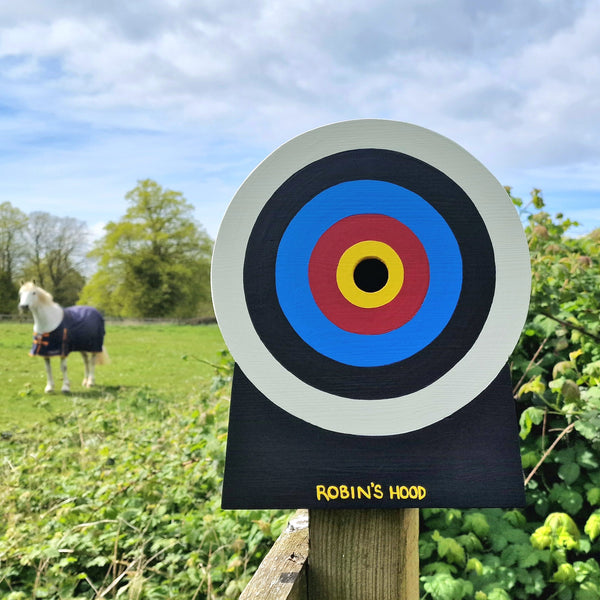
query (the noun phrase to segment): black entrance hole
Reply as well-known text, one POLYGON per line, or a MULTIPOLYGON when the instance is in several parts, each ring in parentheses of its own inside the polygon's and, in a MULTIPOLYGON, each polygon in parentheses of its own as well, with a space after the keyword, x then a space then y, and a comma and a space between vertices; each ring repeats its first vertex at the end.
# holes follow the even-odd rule
POLYGON ((381 290, 386 284, 388 280, 388 270, 385 264, 380 260, 376 258, 368 258, 361 261, 355 268, 353 276, 356 286, 363 291, 372 293, 381 290))

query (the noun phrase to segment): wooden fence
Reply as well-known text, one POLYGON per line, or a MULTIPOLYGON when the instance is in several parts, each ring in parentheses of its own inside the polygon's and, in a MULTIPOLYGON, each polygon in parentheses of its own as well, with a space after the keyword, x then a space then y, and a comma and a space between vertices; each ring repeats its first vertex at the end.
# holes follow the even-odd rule
POLYGON ((419 600, 418 531, 418 509, 384 510, 368 509, 364 510, 324 510, 298 511, 290 521, 287 529, 279 538, 240 597, 241 600, 419 600))

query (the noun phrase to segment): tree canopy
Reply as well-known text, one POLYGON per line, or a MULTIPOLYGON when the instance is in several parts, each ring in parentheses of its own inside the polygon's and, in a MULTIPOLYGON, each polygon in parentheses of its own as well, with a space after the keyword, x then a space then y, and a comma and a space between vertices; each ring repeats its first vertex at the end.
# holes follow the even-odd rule
POLYGON ((87 224, 71 217, 58 217, 45 212, 33 212, 27 215, 6 201, 0 205, 0 313, 10 313, 16 310, 17 281, 21 278, 35 279, 54 296, 58 302, 65 305, 74 304, 77 300, 84 283, 83 271, 87 249, 87 224))
POLYGON ((26 245, 25 238, 28 219, 27 215, 18 209, 14 207, 8 202, 0 203, 0 272, 6 273, 9 277, 13 277, 16 272, 21 265, 26 254, 26 245))
POLYGON ((14 283, 15 275, 25 258, 25 232, 27 224, 27 216, 8 202, 0 203, 0 313, 9 313, 14 311, 16 306, 16 287, 14 283))
POLYGON ((42 287, 52 293, 57 302, 64 305, 73 305, 77 300, 84 284, 83 273, 86 253, 88 249, 88 229, 86 223, 71 217, 58 217, 45 212, 36 211, 29 215, 27 232, 28 242, 28 263, 22 274, 28 279, 36 279, 42 287))
POLYGON ((93 304, 111 316, 150 317, 192 317, 197 315, 200 307, 210 303, 210 288, 209 281, 212 241, 206 232, 193 218, 193 207, 183 196, 181 192, 165 189, 151 179, 145 179, 124 196, 130 205, 119 222, 109 222, 105 227, 105 234, 95 245, 90 255, 98 261, 98 269, 82 292, 81 302, 93 304))

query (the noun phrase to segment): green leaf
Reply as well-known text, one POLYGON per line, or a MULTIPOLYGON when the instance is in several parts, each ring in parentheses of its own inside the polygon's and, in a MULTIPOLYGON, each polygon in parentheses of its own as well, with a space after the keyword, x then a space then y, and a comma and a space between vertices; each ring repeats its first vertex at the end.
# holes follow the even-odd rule
POLYGON ((589 578, 592 579, 600 579, 600 567, 598 563, 595 559, 591 558, 584 562, 582 561, 577 561, 573 564, 577 574, 577 581, 582 582, 589 578))
POLYGON ((559 477, 568 485, 573 484, 579 477, 580 473, 580 469, 579 464, 573 463, 562 464, 558 471, 559 477))
POLYGON ((584 582, 576 593, 575 596, 575 600, 598 600, 600 597, 600 586, 590 581, 591 582, 584 582))
POLYGON ((536 209, 541 210, 545 205, 543 198, 541 194, 541 190, 539 189, 534 188, 531 192, 531 201, 536 209))
POLYGON ((600 504, 600 487, 593 487, 589 489, 588 490, 586 495, 587 497, 588 503, 593 506, 600 504))
POLYGON ((529 569, 534 566, 541 562, 547 562, 547 552, 542 550, 538 550, 532 551, 530 548, 529 552, 523 554, 519 561, 519 566, 525 569, 529 569))
POLYGON ((581 395, 579 387, 576 382, 570 379, 564 381, 561 389, 561 393, 563 396, 566 402, 576 402, 580 400, 581 395))
MULTIPOLYGON (((533 393, 541 396, 546 389, 546 385, 541 381, 541 375, 539 375, 527 383, 522 385, 518 392, 519 399, 523 394, 528 393, 533 393)), ((543 410, 542 408, 537 410, 543 410)), ((542 421, 540 420, 538 423, 542 421)))
POLYGON ((509 566, 513 566, 518 562, 519 558, 519 554, 518 547, 514 545, 508 545, 503 551, 501 555, 501 559, 503 564, 509 566))
POLYGON ((594 440, 599 436, 600 426, 600 418, 596 412, 597 411, 590 411, 585 417, 575 422, 574 428, 585 438, 589 440, 594 440))
POLYGON ((461 579, 455 579, 450 575, 444 574, 441 574, 430 577, 423 577, 425 591, 432 595, 433 600, 461 600, 466 597, 473 594, 473 587, 472 583, 461 579))
POLYGON ((486 538, 490 530, 490 526, 484 514, 480 512, 474 512, 466 515, 462 529, 465 531, 471 531, 476 534, 480 538, 486 538))
POLYGON ((108 557, 102 556, 97 556, 91 560, 86 562, 86 567, 101 566, 105 566, 105 565, 110 563, 110 559, 108 557))
POLYGON ((438 562, 429 563, 422 567, 421 572, 422 575, 448 574, 451 575, 456 574, 458 568, 449 564, 437 561, 438 562))
POLYGON ((537 465, 540 458, 538 452, 534 451, 530 451, 521 455, 521 464, 524 469, 532 468, 537 465))
POLYGON ((558 503, 565 512, 571 515, 576 515, 581 509, 583 505, 583 497, 574 489, 568 487, 564 484, 555 484, 552 488, 550 494, 550 498, 558 503))
POLYGON ((598 385, 600 382, 600 360, 588 363, 583 369, 583 373, 592 379, 594 385, 598 385))
POLYGON ((592 542, 587 538, 581 538, 579 541, 578 545, 577 550, 579 553, 588 554, 591 550, 592 542))
POLYGON ((578 539, 580 535, 578 528, 575 522, 569 514, 561 513, 552 513, 545 519, 545 525, 551 528, 553 534, 559 534, 563 531, 574 538, 578 539))
POLYGON ((462 546, 461 546, 452 538, 446 538, 442 537, 438 542, 438 554, 441 558, 445 558, 448 562, 456 564, 460 566, 464 565, 465 561, 465 552, 462 546))
POLYGON ((483 571, 483 566, 480 560, 476 558, 470 558, 467 563, 465 570, 466 572, 473 571, 478 575, 481 575, 483 571))
POLYGON ((544 525, 536 529, 530 538, 531 544, 536 548, 541 550, 546 549, 554 550, 557 549, 564 549, 571 550, 577 548, 580 537, 580 533, 576 524, 568 514, 562 513, 551 513, 546 519, 544 525))
POLYGON ((516 509, 506 511, 503 515, 503 519, 507 521, 512 526, 516 528, 523 528, 527 525, 527 520, 520 510, 516 509))
POLYGON ((582 389, 582 396, 585 401, 587 405, 593 408, 600 409, 600 386, 595 383, 595 387, 587 388, 582 389))
POLYGON ((576 577, 576 573, 574 568, 571 564, 567 563, 562 563, 555 572, 552 577, 553 581, 563 584, 571 584, 575 582, 576 577))
POLYGON ((463 547, 468 554, 483 552, 483 546, 481 541, 472 531, 467 534, 460 535, 455 538, 458 543, 463 547))
POLYGON ((553 541, 552 531, 550 527, 543 525, 545 526, 538 527, 531 536, 531 543, 533 547, 539 549, 543 549, 552 547, 553 541))
POLYGON ((594 541, 600 534, 600 510, 597 510, 589 517, 586 523, 584 528, 584 532, 589 536, 590 540, 594 541))
MULTIPOLYGON (((521 439, 525 440, 531 431, 533 424, 539 425, 543 420, 545 412, 544 408, 531 406, 522 412, 519 420, 520 430, 520 434, 521 439)), ((525 387, 524 385, 521 390, 525 387)))
POLYGON ((600 466, 596 457, 591 451, 587 449, 582 442, 583 450, 578 451, 577 458, 577 463, 582 467, 586 469, 596 469, 600 466))
POLYGON ((561 464, 565 464, 574 462, 576 453, 574 447, 567 447, 560 450, 555 451, 553 455, 556 461, 561 464))
POLYGON ((558 328, 558 324, 553 320, 547 317, 542 315, 535 316, 534 323, 535 325, 540 328, 544 336, 549 338, 553 336, 555 332, 558 328))
POLYGON ((532 569, 525 572, 527 580, 523 582, 526 596, 522 596, 528 599, 531 597, 540 597, 546 587, 545 575, 538 569, 532 569))
POLYGON ((519 567, 526 568, 531 568, 545 558, 545 552, 541 550, 533 550, 530 543, 528 544, 512 544, 506 547, 501 556, 502 563, 508 566, 512 566, 518 564, 519 567))
POLYGON ((573 600, 573 592, 571 588, 569 587, 565 587, 565 585, 561 585, 559 588, 557 596, 556 595, 557 600, 573 600))
POLYGON ((425 560, 430 558, 437 546, 435 543, 420 536, 419 543, 419 556, 421 560, 425 560))
POLYGON ((583 355, 583 350, 580 348, 577 350, 569 353, 569 359, 574 363, 579 356, 583 355))
POLYGON ((560 377, 576 377, 575 364, 570 360, 568 361, 562 361, 555 364, 552 371, 552 379, 556 380, 560 377))

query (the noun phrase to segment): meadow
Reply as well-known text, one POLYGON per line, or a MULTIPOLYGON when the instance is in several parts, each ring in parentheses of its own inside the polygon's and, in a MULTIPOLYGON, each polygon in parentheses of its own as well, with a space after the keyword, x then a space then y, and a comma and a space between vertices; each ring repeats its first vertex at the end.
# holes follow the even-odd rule
MULTIPOLYGON (((197 396, 210 382, 216 371, 209 363, 214 362, 219 351, 224 349, 225 345, 216 325, 196 326, 184 326, 169 324, 143 325, 108 323, 105 344, 111 359, 110 364, 98 367, 96 372, 97 388, 86 390, 80 386, 83 376, 83 361, 78 353, 71 354, 68 361, 68 371, 72 384, 72 394, 67 396, 60 393, 44 394, 46 376, 42 358, 27 355, 31 347, 32 323, 27 322, 0 322, 0 430, 45 420, 53 415, 70 409, 74 402, 83 399, 98 399, 107 393, 145 388, 158 390, 175 398, 197 396)), ((58 358, 52 360, 56 389, 60 390, 60 371, 58 358)))
POLYGON ((183 598, 196 599, 237 598, 287 520, 287 513, 268 511, 221 511, 220 492, 224 462, 232 363, 216 326, 139 325, 107 324, 106 346, 112 362, 97 369, 97 387, 91 390, 82 389, 83 363, 77 354, 68 358, 72 393, 44 394, 45 376, 42 359, 28 357, 31 323, 0 323, 0 599, 48 598, 66 600, 101 598, 183 598))

